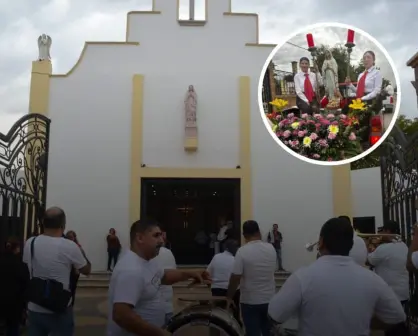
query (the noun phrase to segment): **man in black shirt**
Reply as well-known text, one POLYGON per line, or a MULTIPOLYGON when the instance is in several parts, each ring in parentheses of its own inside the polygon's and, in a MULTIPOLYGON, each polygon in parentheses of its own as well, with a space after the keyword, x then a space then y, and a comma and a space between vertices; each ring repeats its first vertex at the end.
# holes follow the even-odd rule
POLYGON ((276 251, 277 256, 278 268, 279 271, 285 271, 282 265, 282 260, 281 245, 283 238, 281 233, 278 229, 278 224, 273 224, 273 230, 268 235, 268 242, 272 244, 274 247, 276 251))

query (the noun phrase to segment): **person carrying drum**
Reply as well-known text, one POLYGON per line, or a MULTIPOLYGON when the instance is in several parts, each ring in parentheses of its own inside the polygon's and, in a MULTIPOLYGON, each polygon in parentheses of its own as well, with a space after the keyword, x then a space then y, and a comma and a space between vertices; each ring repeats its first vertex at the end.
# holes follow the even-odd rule
POLYGON ((152 335, 159 336, 170 335, 169 331, 163 330, 165 322, 165 305, 161 298, 160 285, 171 285, 175 283, 192 279, 197 283, 211 282, 205 271, 183 271, 175 269, 162 269, 158 261, 154 259, 158 254, 163 243, 162 232, 157 222, 150 220, 140 220, 133 223, 130 230, 131 249, 124 254, 115 266, 111 277, 109 289, 109 313, 107 331, 107 335, 116 336, 141 335, 152 335))
POLYGON ((275 292, 276 287, 275 278, 275 273, 277 262, 277 256, 274 247, 270 244, 262 241, 262 238, 258 223, 252 220, 249 220, 243 223, 242 232, 247 244, 239 248, 236 254, 227 292, 227 299, 231 305, 236 291, 240 286, 240 305, 243 322, 247 336, 270 336, 271 328, 271 323, 268 314, 268 305, 275 292))
POLYGON ((320 232, 319 245, 321 257, 310 265, 296 271, 289 277, 280 290, 272 299, 269 305, 268 312, 271 318, 278 324, 282 324, 294 316, 298 316, 298 335, 303 336, 313 335, 330 336, 336 336, 369 335, 371 327, 375 329, 389 328, 406 320, 406 315, 398 298, 392 289, 377 275, 364 267, 359 266, 349 255, 351 249, 353 245, 354 230, 349 222, 343 218, 332 218, 323 225, 320 232))
MULTIPOLYGON (((207 272, 211 277, 212 281, 211 288, 212 296, 219 297, 226 297, 227 293, 227 288, 234 264, 235 259, 235 255, 238 249, 239 245, 236 240, 229 239, 224 242, 225 251, 214 256, 207 268, 207 272)), ((238 289, 233 298, 234 305, 233 310, 233 314, 235 319, 240 323, 240 318, 239 301, 240 293, 238 289)), ((219 306, 223 306, 222 304, 219 306)))

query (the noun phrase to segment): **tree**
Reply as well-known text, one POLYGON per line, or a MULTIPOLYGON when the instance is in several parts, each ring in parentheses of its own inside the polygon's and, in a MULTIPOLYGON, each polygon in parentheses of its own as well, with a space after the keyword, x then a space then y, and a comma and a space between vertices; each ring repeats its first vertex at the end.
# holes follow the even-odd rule
MULTIPOLYGON (((351 163, 351 169, 354 170, 360 169, 371 168, 380 166, 380 153, 379 149, 375 149, 372 153, 361 159, 351 163)), ((405 134, 406 136, 410 136, 418 131, 418 118, 414 118, 412 119, 408 118, 404 115, 400 115, 397 120, 397 124, 405 134)))

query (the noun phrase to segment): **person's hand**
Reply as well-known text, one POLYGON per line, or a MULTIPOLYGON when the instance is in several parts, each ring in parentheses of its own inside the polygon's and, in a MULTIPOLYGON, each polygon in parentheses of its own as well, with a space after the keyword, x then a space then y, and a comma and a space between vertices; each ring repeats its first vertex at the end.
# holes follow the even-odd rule
POLYGON ((347 76, 345 80, 346 85, 347 84, 351 84, 351 80, 350 77, 347 76))
POLYGON ((226 310, 232 310, 236 308, 235 304, 233 300, 229 298, 227 298, 226 301, 226 310))
POLYGON ((191 287, 197 284, 210 284, 210 276, 208 272, 204 271, 205 272, 197 271, 193 271, 189 273, 189 277, 193 279, 193 280, 189 285, 188 287, 191 287))

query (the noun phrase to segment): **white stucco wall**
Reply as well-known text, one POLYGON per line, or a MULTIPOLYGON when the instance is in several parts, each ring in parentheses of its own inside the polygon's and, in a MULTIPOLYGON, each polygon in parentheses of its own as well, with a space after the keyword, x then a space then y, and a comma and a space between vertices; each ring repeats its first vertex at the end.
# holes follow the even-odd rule
POLYGON ((375 217, 376 228, 383 225, 383 211, 381 187, 381 180, 380 167, 374 168, 364 169, 352 171, 352 186, 353 208, 354 210, 353 217, 375 217))
POLYGON ((176 1, 156 0, 156 10, 162 10, 162 15, 131 15, 129 41, 139 41, 141 46, 105 45, 90 45, 79 67, 67 78, 52 78, 50 95, 51 139, 48 204, 61 206, 67 211, 68 227, 77 231, 81 241, 92 261, 94 269, 104 269, 106 260, 105 237, 109 227, 115 227, 126 247, 128 242, 129 213, 130 121, 131 114, 132 74, 144 74, 144 138, 143 161, 148 167, 219 168, 233 168, 238 165, 239 139, 238 76, 250 76, 252 93, 251 114, 254 219, 260 223, 265 235, 273 223, 278 223, 285 238, 283 259, 285 267, 292 270, 314 259, 314 255, 305 251, 304 243, 317 239, 320 226, 332 215, 331 168, 310 166, 290 156, 271 139, 260 117, 257 101, 257 86, 262 67, 271 48, 246 47, 245 43, 256 42, 256 18, 249 16, 223 16, 229 8, 229 0, 210 1, 208 9, 208 23, 203 27, 180 26, 176 19, 176 1), (183 147, 184 116, 183 105, 184 96, 189 84, 194 84, 198 97, 199 152, 192 155, 185 154, 183 147))

